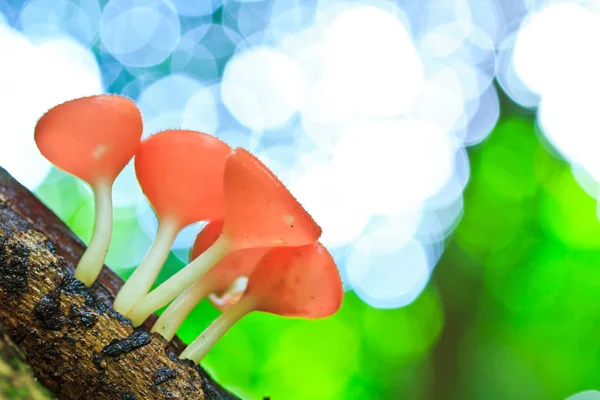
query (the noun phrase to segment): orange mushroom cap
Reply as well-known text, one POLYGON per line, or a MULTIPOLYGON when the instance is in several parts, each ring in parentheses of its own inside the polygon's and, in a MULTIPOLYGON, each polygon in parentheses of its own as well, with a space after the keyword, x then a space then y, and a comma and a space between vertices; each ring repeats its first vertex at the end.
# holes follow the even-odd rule
POLYGON ((93 185, 100 180, 112 182, 132 158, 139 146, 143 128, 141 114, 134 102, 124 97, 116 95, 97 95, 68 101, 53 108, 43 115, 35 127, 34 138, 41 153, 50 161, 59 168, 72 174, 93 185))
MULTIPOLYGON (((210 282, 213 292, 218 296, 220 296, 229 289, 232 284, 238 277, 250 275, 259 261, 268 249, 262 248, 252 248, 235 251, 226 256, 216 265, 201 279, 206 282, 210 282)), ((190 252, 190 259, 193 260, 209 248, 217 239, 220 235, 223 227, 223 220, 208 223, 198 235, 190 252)))
POLYGON ((282 183, 261 161, 244 149, 236 148, 228 157, 225 167, 224 181, 226 205, 226 215, 224 223, 223 232, 236 248, 242 248, 284 246, 303 246, 314 242, 321 236, 321 229, 282 183))
POLYGON ((309 318, 320 318, 332 315, 340 308, 343 297, 343 289, 341 279, 334 261, 327 249, 319 243, 295 248, 281 247, 270 250, 260 261, 249 280, 245 296, 249 296, 254 299, 257 310, 284 316, 289 316, 309 318))
POLYGON ((223 177, 226 159, 231 150, 229 146, 215 137, 204 133, 188 130, 168 130, 157 133, 142 142, 135 159, 136 174, 141 187, 159 217, 176 219, 182 227, 201 220, 211 220, 223 218, 225 210, 224 206, 223 177))

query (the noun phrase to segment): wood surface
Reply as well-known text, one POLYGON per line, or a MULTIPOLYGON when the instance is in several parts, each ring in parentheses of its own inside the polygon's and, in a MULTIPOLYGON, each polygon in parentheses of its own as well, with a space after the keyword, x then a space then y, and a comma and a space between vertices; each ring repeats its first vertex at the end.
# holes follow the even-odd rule
POLYGON ((39 381, 59 399, 118 399, 122 400, 161 399, 238 399, 219 386, 200 368, 187 361, 179 361, 177 356, 185 346, 177 337, 168 344, 160 335, 149 333, 147 329, 156 317, 149 318, 144 327, 133 329, 129 321, 111 308, 113 300, 123 282, 115 273, 105 266, 97 282, 89 289, 72 276, 76 265, 86 247, 62 221, 25 188, 0 167, 0 322, 12 340, 19 348, 39 381))

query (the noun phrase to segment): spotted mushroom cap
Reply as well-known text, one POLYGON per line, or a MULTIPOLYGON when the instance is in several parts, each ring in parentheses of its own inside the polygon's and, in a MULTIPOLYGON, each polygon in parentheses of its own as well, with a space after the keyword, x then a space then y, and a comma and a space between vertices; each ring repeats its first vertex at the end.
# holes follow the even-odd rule
POLYGON ((249 279, 245 295, 254 298, 257 303, 258 310, 284 316, 288 316, 308 318, 322 318, 332 315, 340 308, 343 297, 343 289, 340 275, 333 259, 325 247, 318 243, 295 248, 287 247, 274 248, 263 257, 249 279))

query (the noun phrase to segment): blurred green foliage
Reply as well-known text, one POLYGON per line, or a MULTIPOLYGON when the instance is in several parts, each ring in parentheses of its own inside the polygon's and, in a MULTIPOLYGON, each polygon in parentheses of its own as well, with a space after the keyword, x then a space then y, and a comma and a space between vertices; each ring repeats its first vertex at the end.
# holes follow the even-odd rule
POLYGON ((472 178, 465 194, 465 214, 438 269, 437 277, 446 307, 455 308, 447 314, 445 331, 455 332, 452 337, 442 336, 442 341, 434 353, 436 358, 449 356, 458 368, 437 387, 449 390, 447 398, 474 399, 563 399, 577 392, 597 387, 600 368, 598 362, 600 346, 594 327, 600 323, 598 295, 600 286, 600 225, 596 213, 596 201, 579 186, 566 163, 553 156, 537 136, 534 121, 524 117, 510 117, 501 121, 487 141, 471 153, 472 178), (451 345, 457 349, 446 353, 451 345))
MULTIPOLYGON (((557 158, 538 137, 532 116, 504 117, 486 141, 470 151, 472 177, 465 193, 465 213, 425 292, 411 305, 398 310, 377 310, 366 305, 352 293, 347 293, 342 310, 333 318, 316 321, 295 320, 257 313, 247 316, 223 338, 205 360, 204 366, 223 384, 244 398, 301 399, 561 399, 579 391, 597 387, 600 377, 600 342, 596 328, 600 323, 600 230, 595 201, 579 186, 566 163, 557 158)), ((90 191, 76 180, 55 171, 36 193, 86 241, 90 239, 93 214, 90 191), (68 205, 62 194, 69 192, 68 205)), ((113 258, 128 251, 128 238, 140 226, 130 209, 115 210, 115 237, 111 251, 113 258)), ((195 309, 179 332, 184 341, 192 341, 219 313, 205 301, 195 309)), ((159 282, 182 267, 184 263, 171 254, 159 282)), ((133 266, 118 271, 127 278, 133 266)))

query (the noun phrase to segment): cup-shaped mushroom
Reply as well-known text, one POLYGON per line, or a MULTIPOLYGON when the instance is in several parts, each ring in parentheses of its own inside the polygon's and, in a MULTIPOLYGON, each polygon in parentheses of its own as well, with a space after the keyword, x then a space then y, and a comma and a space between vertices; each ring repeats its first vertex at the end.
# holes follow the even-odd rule
POLYGON ((315 242, 321 236, 321 229, 312 218, 277 177, 256 157, 244 149, 236 148, 228 159, 225 172, 226 212, 224 231, 228 241, 236 248, 247 248, 285 246, 301 246, 315 242))
POLYGON ((229 146, 214 136, 192 130, 168 130, 157 133, 142 142, 135 158, 136 175, 142 189, 160 220, 157 235, 146 256, 120 291, 114 303, 115 310, 126 315, 140 298, 147 294, 158 275, 169 253, 176 236, 181 229, 192 223, 204 220, 222 220, 225 210, 223 178, 226 159, 231 150, 229 146))
POLYGON ((248 313, 254 311, 261 311, 284 316, 308 318, 322 318, 332 315, 340 308, 343 297, 343 289, 339 273, 329 252, 319 242, 309 245, 296 248, 285 247, 270 249, 259 262, 249 279, 246 291, 239 302, 230 307, 209 326, 195 341, 190 344, 180 357, 190 359, 198 363, 231 326, 248 313))
POLYGON ((223 231, 217 240, 205 252, 154 290, 139 300, 128 315, 136 326, 141 324, 150 314, 166 305, 204 275, 226 255, 236 250, 252 248, 268 248, 278 246, 299 246, 313 243, 320 237, 321 229, 288 190, 262 162, 245 150, 237 148, 227 158, 224 174, 225 202, 225 214, 223 231))
MULTIPOLYGON (((254 248, 235 251, 227 255, 219 262, 205 275, 174 300, 164 312, 155 324, 152 331, 159 333, 167 340, 171 340, 189 313, 205 298, 215 299, 216 305, 222 310, 228 307, 245 289, 245 283, 261 257, 265 254, 266 248, 254 248)), ((215 242, 222 232, 223 220, 208 223, 198 235, 190 253, 190 259, 193 260, 205 251, 215 242)))
POLYGON ((75 272, 75 277, 90 287, 101 271, 109 247, 112 234, 113 215, 112 204, 112 186, 117 176, 132 158, 139 147, 143 129, 141 115, 135 103, 127 98, 115 95, 97 95, 68 101, 51 109, 41 117, 35 128, 34 137, 40 152, 57 167, 87 182, 93 188, 95 203, 95 225, 90 245, 82 257, 75 272))

